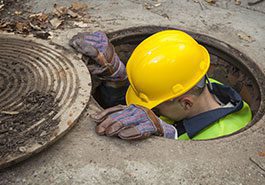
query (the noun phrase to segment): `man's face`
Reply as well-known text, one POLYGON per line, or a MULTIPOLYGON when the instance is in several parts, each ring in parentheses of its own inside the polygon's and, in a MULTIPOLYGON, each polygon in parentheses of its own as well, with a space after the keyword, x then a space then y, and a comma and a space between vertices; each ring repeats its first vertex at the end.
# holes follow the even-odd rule
POLYGON ((155 107, 159 112, 159 114, 170 119, 174 121, 179 121, 187 117, 187 110, 185 110, 181 103, 181 100, 177 98, 175 99, 166 101, 162 103, 155 107))

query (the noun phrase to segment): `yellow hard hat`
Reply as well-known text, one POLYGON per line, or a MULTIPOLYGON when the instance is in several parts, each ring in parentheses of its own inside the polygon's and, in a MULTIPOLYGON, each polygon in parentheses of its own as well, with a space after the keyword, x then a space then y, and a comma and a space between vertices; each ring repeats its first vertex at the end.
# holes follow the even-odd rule
POLYGON ((132 104, 140 105, 151 109, 163 102, 172 98, 178 97, 186 92, 196 85, 205 75, 210 65, 210 57, 208 51, 194 40, 191 36, 182 31, 176 30, 165 30, 157 33, 149 37, 140 43, 133 52, 127 63, 126 69, 130 85, 126 93, 126 101, 127 105, 132 104))

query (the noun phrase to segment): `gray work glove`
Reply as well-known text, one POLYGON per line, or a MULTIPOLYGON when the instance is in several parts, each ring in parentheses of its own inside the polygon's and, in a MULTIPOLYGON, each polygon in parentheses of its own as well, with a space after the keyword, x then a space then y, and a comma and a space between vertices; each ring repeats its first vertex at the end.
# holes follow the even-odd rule
POLYGON ((115 52, 113 45, 109 42, 107 37, 105 33, 101 32, 87 33, 89 32, 83 32, 73 36, 69 43, 76 51, 83 54, 83 59, 87 65, 87 66, 92 74, 97 76, 99 79, 109 81, 123 81, 127 79, 125 67, 115 52))
POLYGON ((154 114, 152 110, 146 108, 141 106, 132 105, 128 106, 124 106, 120 105, 106 109, 99 114, 90 117, 98 124, 96 128, 96 132, 100 135, 115 136, 121 137, 119 138, 127 140, 137 139, 141 139, 149 137, 153 135, 161 136, 172 139, 177 139, 177 131, 174 126, 171 125, 164 122, 154 114))

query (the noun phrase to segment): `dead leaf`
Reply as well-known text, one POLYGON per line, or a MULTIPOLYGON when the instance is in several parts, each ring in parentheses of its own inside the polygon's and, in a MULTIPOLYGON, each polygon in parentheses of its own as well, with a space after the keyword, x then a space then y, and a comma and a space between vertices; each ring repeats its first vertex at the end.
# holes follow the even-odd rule
POLYGON ((45 22, 48 18, 49 16, 47 14, 40 12, 42 13, 33 14, 29 15, 29 18, 38 20, 42 22, 45 22))
POLYGON ((41 13, 38 13, 29 15, 29 18, 34 18, 42 15, 42 11, 41 13))
POLYGON ((63 22, 63 20, 61 20, 55 17, 56 18, 54 18, 49 21, 54 29, 57 29, 63 22))
POLYGON ((17 22, 16 25, 16 29, 20 31, 23 31, 24 27, 25 29, 25 24, 20 22, 17 22))
POLYGON ((70 8, 72 10, 76 12, 77 11, 83 11, 87 9, 88 8, 87 4, 78 2, 74 2, 74 4, 73 2, 70 8))
POLYGON ((74 25, 81 28, 86 28, 90 26, 86 23, 82 22, 74 22, 74 25))
POLYGON ((255 39, 251 37, 252 36, 245 34, 247 33, 241 32, 237 33, 237 34, 239 38, 248 42, 252 42, 256 40, 255 39))
POLYGON ((49 26, 48 19, 49 21, 49 15, 44 13, 36 13, 38 14, 33 14, 29 16, 29 24, 34 30, 38 30, 39 31, 45 29, 47 29, 49 26))
POLYGON ((63 6, 60 6, 56 4, 54 4, 54 14, 58 16, 59 17, 60 17, 67 14, 68 10, 68 8, 63 6))
POLYGON ((43 13, 39 16, 38 15, 38 20, 43 22, 47 20, 48 19, 48 15, 43 13))
POLYGON ((208 3, 211 4, 215 4, 216 2, 216 0, 204 0, 208 3))
POLYGON ((30 22, 31 23, 29 23, 31 27, 35 30, 41 30, 41 27, 37 25, 34 25, 34 24, 30 22))
POLYGON ((16 26, 16 30, 22 33, 23 32, 29 32, 30 29, 28 24, 25 22, 17 22, 15 28, 16 26))
POLYGON ((68 10, 67 14, 71 16, 73 18, 79 17, 79 14, 76 13, 69 9, 68 10))
POLYGON ((145 9, 149 10, 152 9, 152 5, 147 3, 144 4, 145 9))

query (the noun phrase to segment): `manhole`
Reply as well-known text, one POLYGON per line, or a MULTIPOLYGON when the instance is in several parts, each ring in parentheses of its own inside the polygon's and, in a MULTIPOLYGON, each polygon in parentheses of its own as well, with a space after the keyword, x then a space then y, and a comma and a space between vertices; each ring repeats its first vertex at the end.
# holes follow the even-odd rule
POLYGON ((8 34, 0 34, 0 168, 3 168, 22 160, 33 154, 38 152, 56 140, 72 127, 84 109, 89 99, 91 88, 89 84, 90 80, 89 72, 83 62, 64 49, 50 44, 45 41, 32 38, 23 38, 8 34))
MULTIPOLYGON (((205 35, 200 34, 187 31, 183 30, 192 36, 201 44, 205 46, 208 50, 210 54, 211 58, 211 64, 210 69, 208 73, 209 76, 225 84, 232 86, 236 91, 240 93, 242 97, 250 106, 254 116, 252 122, 245 129, 251 126, 261 118, 264 113, 264 98, 265 86, 263 85, 264 75, 257 65, 249 58, 244 54, 227 44, 223 42, 205 35)), ((167 29, 175 29, 177 28, 149 26, 151 27, 139 27, 131 28, 114 32, 108 34, 108 36, 115 47, 117 53, 122 61, 126 63, 135 47, 142 41, 149 36, 159 31, 167 29)), ((101 103, 100 97, 96 96, 99 94, 97 91, 93 95, 100 105, 101 103)))

